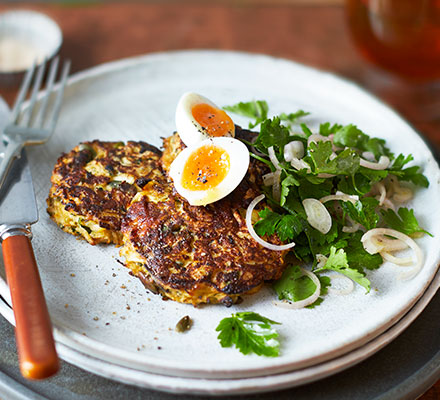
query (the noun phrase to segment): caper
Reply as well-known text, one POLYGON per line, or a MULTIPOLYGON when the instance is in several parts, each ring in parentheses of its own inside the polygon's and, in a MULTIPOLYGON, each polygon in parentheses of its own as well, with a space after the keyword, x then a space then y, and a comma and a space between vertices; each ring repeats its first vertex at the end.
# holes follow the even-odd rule
POLYGON ((180 319, 176 325, 175 330, 180 333, 182 333, 191 329, 193 322, 191 318, 187 315, 180 319))

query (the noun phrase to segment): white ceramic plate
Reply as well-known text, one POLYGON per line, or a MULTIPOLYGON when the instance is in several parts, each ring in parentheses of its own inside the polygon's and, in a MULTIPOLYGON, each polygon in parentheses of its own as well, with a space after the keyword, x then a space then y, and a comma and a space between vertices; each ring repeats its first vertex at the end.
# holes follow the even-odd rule
MULTIPOLYGON (((436 206, 440 201, 439 169, 429 150, 413 129, 391 110, 356 86, 332 75, 287 61, 264 56, 230 52, 204 51, 189 51, 158 54, 126 60, 101 66, 72 77, 67 88, 60 120, 55 135, 47 146, 31 149, 28 153, 33 173, 41 219, 34 227, 34 245, 50 312, 55 325, 56 341, 81 352, 116 365, 162 374, 189 377, 234 378, 266 375, 303 368, 340 356, 366 343, 390 327, 410 309, 424 292, 435 274, 440 258, 440 212, 436 206), (320 122, 354 123, 370 135, 384 138, 395 152, 413 153, 416 163, 422 166, 431 183, 430 188, 418 192, 412 205, 423 227, 435 235, 431 238, 427 236, 419 240, 426 258, 423 269, 414 279, 404 282, 397 279, 398 267, 387 264, 368 275, 373 287, 369 294, 359 287, 349 296, 329 295, 324 303, 315 309, 285 310, 273 306, 274 295, 269 288, 229 309, 219 306, 194 307, 162 300, 151 294, 118 263, 118 249, 106 246, 91 246, 59 230, 45 212, 51 170, 58 156, 83 140, 144 140, 160 146, 160 138, 173 133, 175 107, 180 94, 190 90, 204 94, 220 105, 255 99, 267 99, 273 113, 296 111, 299 107, 313 113, 306 121, 316 128, 320 122), (244 356, 235 349, 224 349, 219 346, 215 329, 220 320, 235 311, 252 310, 282 323, 278 330, 282 341, 281 356, 277 358, 244 356), (175 324, 183 315, 190 315, 195 322, 191 331, 181 335, 174 331, 175 324)), ((7 283, 0 280, 0 294, 8 299, 7 283)), ((244 120, 236 118, 237 123, 246 124, 244 120)))
MULTIPOLYGON (((130 384, 146 388, 175 393, 222 395, 257 393, 284 389, 294 387, 321 379, 337 373, 360 362, 386 346, 407 328, 416 318, 432 299, 440 286, 440 272, 438 272, 426 291, 410 311, 388 330, 366 344, 353 351, 331 360, 306 368, 284 373, 259 377, 236 379, 207 379, 174 377, 146 372, 115 365, 80 352, 67 346, 57 343, 57 350, 61 358, 88 371, 126 384, 130 384)), ((13 310, 0 299, 0 311, 10 323, 14 324, 13 310)))

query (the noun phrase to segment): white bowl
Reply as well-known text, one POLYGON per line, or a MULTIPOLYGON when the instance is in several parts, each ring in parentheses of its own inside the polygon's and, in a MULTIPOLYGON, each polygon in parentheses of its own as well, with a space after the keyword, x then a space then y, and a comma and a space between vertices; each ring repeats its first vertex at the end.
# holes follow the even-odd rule
POLYGON ((50 59, 56 55, 60 48, 62 43, 62 33, 60 28, 52 19, 45 15, 34 11, 23 10, 7 11, 0 14, 0 82, 4 84, 13 84, 20 81, 24 71, 28 69, 36 59, 37 63, 40 63, 45 59, 50 59))

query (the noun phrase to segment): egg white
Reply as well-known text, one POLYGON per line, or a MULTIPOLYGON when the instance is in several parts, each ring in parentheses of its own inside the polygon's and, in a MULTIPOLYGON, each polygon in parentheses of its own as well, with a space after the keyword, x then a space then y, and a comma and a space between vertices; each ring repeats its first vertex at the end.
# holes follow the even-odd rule
POLYGON ((188 92, 182 95, 177 105, 175 119, 177 131, 181 139, 187 146, 191 146, 211 137, 205 133, 203 127, 194 119, 192 112, 193 107, 198 104, 208 104, 214 108, 221 109, 217 105, 207 98, 196 93, 188 92))
POLYGON ((249 152, 246 146, 240 141, 236 139, 228 137, 217 137, 204 140, 195 145, 185 148, 176 158, 170 166, 169 175, 173 180, 176 191, 192 205, 207 205, 223 198, 233 191, 240 183, 244 177, 248 169, 250 160, 249 152), (228 172, 224 179, 215 187, 205 190, 190 190, 183 187, 182 182, 183 171, 187 161, 191 154, 206 145, 213 145, 226 151, 229 156, 230 167, 228 172))

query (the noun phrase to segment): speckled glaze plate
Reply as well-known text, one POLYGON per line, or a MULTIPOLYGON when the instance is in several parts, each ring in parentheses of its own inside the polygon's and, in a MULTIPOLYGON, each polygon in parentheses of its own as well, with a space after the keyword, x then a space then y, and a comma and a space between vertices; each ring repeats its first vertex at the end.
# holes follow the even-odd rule
MULTIPOLYGON (((358 87, 333 75, 280 59, 243 53, 210 51, 187 51, 157 54, 107 64, 73 76, 67 87, 62 111, 55 135, 47 146, 29 149, 28 154, 33 174, 41 220, 33 227, 33 243, 40 270, 57 342, 95 358, 121 367, 167 375, 195 378, 205 377, 219 379, 261 376, 301 369, 339 357, 367 343, 395 324, 420 298, 435 275, 440 259, 440 212, 436 206, 440 201, 439 168, 427 146, 414 130, 394 112, 358 87), (45 199, 49 190, 51 171, 58 156, 83 140, 144 140, 160 146, 161 138, 173 133, 175 106, 181 94, 190 90, 204 94, 220 105, 255 99, 267 99, 272 114, 294 111, 300 108, 312 112, 306 122, 314 128, 321 122, 354 123, 370 135, 385 138, 394 152, 412 153, 431 183, 429 189, 418 190, 412 205, 422 226, 433 234, 417 240, 425 255, 424 267, 414 279, 407 281, 398 280, 399 267, 388 264, 368 274, 373 288, 368 295, 361 286, 348 296, 328 295, 324 303, 315 309, 287 310, 273 306, 275 296, 269 287, 230 309, 219 306, 194 307, 163 300, 151 294, 119 263, 118 248, 106 246, 91 246, 61 231, 47 216, 45 199), (215 329, 221 319, 235 311, 253 310, 283 324, 278 328, 282 344, 280 357, 270 358, 243 355, 234 349, 224 349, 219 346, 215 329), (175 333, 174 326, 183 315, 190 315, 194 322, 193 328, 185 334, 175 333)), ((0 295, 9 300, 8 288, 3 278, 0 282, 0 295)), ((236 122, 243 125, 247 122, 238 118, 236 122)))
MULTIPOLYGON (((205 394, 218 396, 236 394, 245 394, 267 392, 300 386, 335 374, 364 360, 383 348, 409 327, 435 296, 440 286, 440 270, 435 277, 423 295, 416 303, 411 310, 389 329, 364 345, 339 357, 305 368, 279 374, 237 379, 208 379, 175 377, 136 370, 110 363, 80 352, 67 346, 57 343, 57 349, 61 357, 70 363, 95 374, 121 382, 145 388, 180 394, 205 394)), ((0 312, 11 324, 15 324, 12 310, 0 297, 0 312)), ((408 388, 421 394, 421 389, 417 389, 420 385, 424 387, 427 377, 418 377, 417 383, 408 388)), ((438 373, 434 375, 433 382, 437 379, 438 373)), ((439 365, 433 361, 432 365, 439 365)), ((433 323, 433 327, 439 324, 433 323)), ((418 346, 423 344, 419 341, 418 346)))

